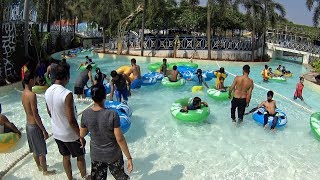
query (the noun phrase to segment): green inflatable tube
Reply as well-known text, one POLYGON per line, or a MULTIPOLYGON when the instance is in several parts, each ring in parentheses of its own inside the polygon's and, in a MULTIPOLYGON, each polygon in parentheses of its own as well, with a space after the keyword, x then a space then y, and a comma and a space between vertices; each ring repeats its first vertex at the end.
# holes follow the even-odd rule
POLYGON ((317 113, 313 113, 310 117, 310 126, 313 133, 314 133, 318 140, 320 140, 320 112, 315 112, 317 113))
POLYGON ((50 78, 48 76, 46 72, 45 75, 45 80, 47 85, 50 86, 51 86, 52 83, 50 78))
POLYGON ((157 63, 152 63, 148 65, 148 70, 151 70, 149 71, 154 72, 160 69, 160 68, 163 63, 159 62, 155 62, 157 63))
POLYGON ((216 100, 228 100, 229 88, 226 89, 226 92, 223 92, 218 90, 214 88, 209 89, 207 91, 207 95, 212 98, 216 100))
POLYGON ((285 82, 286 80, 286 78, 284 77, 273 77, 269 78, 270 81, 281 82, 285 82))
POLYGON ((176 63, 170 63, 168 66, 169 69, 173 69, 173 67, 174 65, 179 66, 184 66, 196 69, 198 68, 198 64, 189 62, 178 62, 176 63))
POLYGON ((209 107, 205 107, 204 105, 201 105, 201 108, 196 110, 188 110, 188 112, 180 112, 180 111, 182 108, 182 106, 187 106, 191 103, 192 103, 193 98, 183 98, 185 99, 180 99, 174 102, 172 105, 170 110, 172 115, 177 119, 184 122, 201 122, 205 121, 208 117, 210 113, 210 111, 209 107))
POLYGON ((183 86, 186 82, 186 80, 184 79, 180 79, 176 82, 172 82, 168 80, 170 79, 168 77, 164 77, 161 82, 162 84, 163 85, 167 87, 178 87, 183 86))
MULTIPOLYGON (((81 71, 84 71, 89 64, 85 65, 83 65, 79 67, 80 72, 81 71)), ((92 70, 94 70, 94 72, 97 66, 97 64, 96 63, 92 63, 91 66, 92 66, 92 70)))

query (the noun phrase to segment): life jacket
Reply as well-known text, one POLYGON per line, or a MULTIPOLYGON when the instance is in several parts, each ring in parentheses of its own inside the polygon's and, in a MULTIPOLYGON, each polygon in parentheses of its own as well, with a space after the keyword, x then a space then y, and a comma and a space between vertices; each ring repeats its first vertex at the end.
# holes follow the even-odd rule
POLYGON ((265 70, 262 70, 261 74, 263 78, 264 81, 266 81, 270 78, 268 74, 268 70, 267 69, 263 69, 265 70))

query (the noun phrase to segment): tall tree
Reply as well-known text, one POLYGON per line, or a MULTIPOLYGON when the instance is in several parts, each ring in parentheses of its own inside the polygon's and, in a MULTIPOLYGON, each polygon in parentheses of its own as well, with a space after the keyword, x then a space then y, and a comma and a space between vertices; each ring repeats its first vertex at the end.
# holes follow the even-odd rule
POLYGON ((318 26, 320 21, 320 0, 306 0, 306 3, 307 7, 309 10, 310 11, 314 10, 313 16, 313 20, 314 26, 318 26))
POLYGON ((24 54, 26 58, 27 57, 29 56, 28 48, 29 46, 29 20, 30 16, 29 18, 30 6, 30 0, 24 0, 24 9, 23 13, 24 27, 24 46, 25 50, 24 54))

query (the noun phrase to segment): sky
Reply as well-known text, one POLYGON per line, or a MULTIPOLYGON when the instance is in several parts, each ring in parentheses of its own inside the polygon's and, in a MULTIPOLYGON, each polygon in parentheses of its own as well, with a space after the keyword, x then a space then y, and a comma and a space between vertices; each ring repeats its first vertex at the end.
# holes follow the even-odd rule
MULTIPOLYGON (((298 24, 308 25, 311 26, 313 25, 312 20, 313 12, 311 12, 307 9, 306 4, 306 0, 275 0, 275 1, 280 3, 285 7, 286 11, 286 17, 288 20, 298 24)), ((200 0, 201 5, 206 5, 207 1, 208 0, 200 0)))

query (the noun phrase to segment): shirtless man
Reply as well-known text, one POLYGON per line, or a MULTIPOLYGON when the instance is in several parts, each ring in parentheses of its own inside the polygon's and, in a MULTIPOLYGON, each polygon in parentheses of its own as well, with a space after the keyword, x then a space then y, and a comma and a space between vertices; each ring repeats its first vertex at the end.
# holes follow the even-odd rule
POLYGON ((45 128, 38 113, 37 105, 37 101, 36 94, 31 91, 32 87, 35 83, 35 76, 33 72, 27 71, 25 74, 23 82, 25 86, 23 91, 21 99, 26 115, 27 122, 26 126, 26 130, 29 147, 31 152, 33 152, 34 159, 40 172, 42 170, 44 175, 48 175, 55 174, 55 170, 49 171, 47 169, 46 157, 47 151, 46 144, 45 140, 49 138, 48 133, 45 128))
POLYGON ((141 79, 141 77, 140 66, 136 64, 136 59, 132 58, 134 59, 131 59, 131 64, 132 66, 128 74, 126 75, 129 76, 132 72, 133 74, 133 81, 137 79, 141 79))
POLYGON ((259 108, 264 107, 266 110, 264 116, 264 128, 267 128, 268 124, 268 118, 271 116, 273 116, 273 120, 271 128, 271 130, 275 131, 275 127, 278 121, 278 119, 279 113, 275 111, 276 107, 276 101, 274 100, 272 100, 274 94, 273 91, 268 91, 267 96, 267 100, 262 102, 258 107, 259 108))
POLYGON ((167 76, 167 65, 168 67, 167 63, 167 59, 164 58, 163 61, 163 63, 160 68, 160 73, 161 73, 165 76, 167 76))
POLYGON ((18 134, 19 136, 20 137, 21 137, 21 133, 19 129, 18 131, 18 128, 12 123, 11 123, 5 115, 0 114, 0 134, 4 133, 13 132, 18 134))
POLYGON ((248 107, 251 99, 252 91, 254 87, 253 81, 252 79, 248 77, 250 72, 250 66, 248 65, 244 65, 243 68, 243 75, 241 76, 236 76, 230 88, 229 89, 229 97, 230 99, 233 92, 234 96, 231 102, 231 114, 232 122, 236 123, 235 111, 237 107, 238 109, 238 121, 241 122, 243 121, 243 117, 245 110, 246 107, 248 107))
POLYGON ((127 75, 123 74, 118 74, 114 69, 110 74, 112 78, 110 82, 110 86, 111 90, 110 95, 110 101, 114 101, 113 100, 114 91, 116 93, 116 97, 118 102, 121 102, 122 98, 126 101, 128 101, 128 96, 132 95, 131 94, 131 86, 130 88, 131 81, 127 75), (115 86, 116 88, 113 87, 115 86))
POLYGON ((175 66, 177 65, 173 66, 173 71, 171 71, 171 77, 168 79, 172 82, 177 82, 178 80, 178 76, 179 74, 182 78, 182 74, 177 70, 177 66, 175 66))

